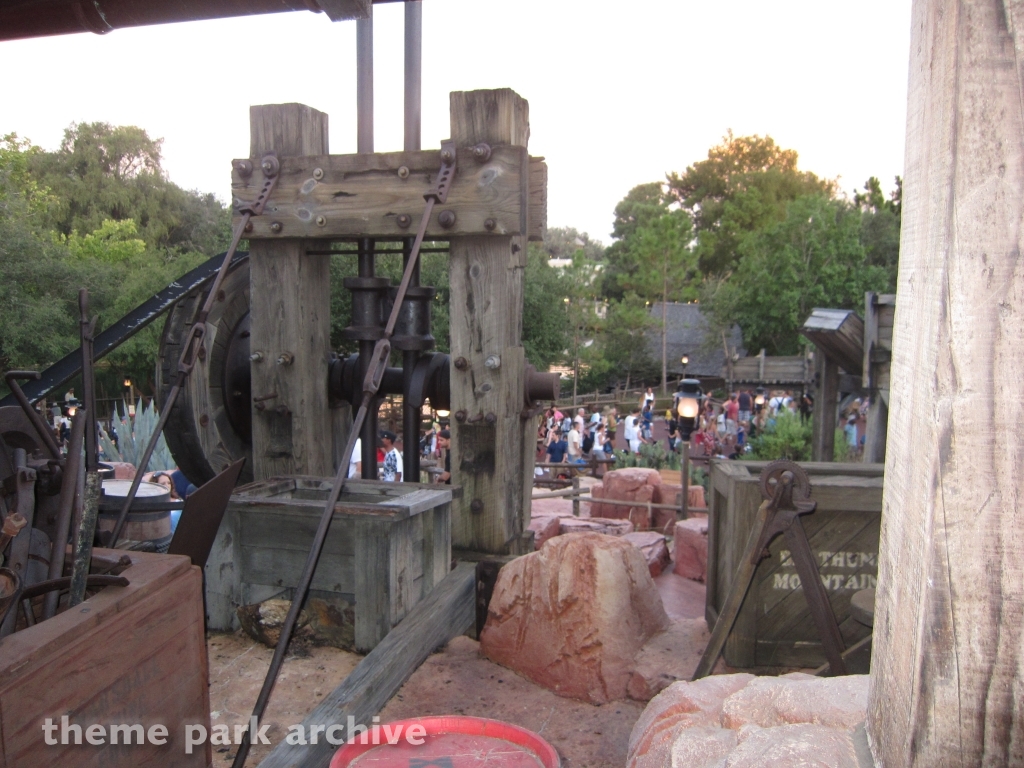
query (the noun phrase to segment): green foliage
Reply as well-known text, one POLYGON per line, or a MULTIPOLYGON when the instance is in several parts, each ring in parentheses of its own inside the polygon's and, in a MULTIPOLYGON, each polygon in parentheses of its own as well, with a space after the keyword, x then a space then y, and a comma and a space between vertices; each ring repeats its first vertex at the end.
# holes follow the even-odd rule
POLYGON ((794 461, 808 461, 811 457, 811 444, 812 434, 810 421, 802 421, 798 415, 784 412, 771 419, 763 432, 750 440, 751 452, 744 455, 745 460, 765 460, 788 459, 794 461))
POLYGON ((612 372, 624 382, 627 390, 631 381, 652 380, 658 376, 659 363, 651 357, 645 338, 647 331, 655 325, 655 321, 651 318, 645 301, 635 293, 629 291, 619 301, 611 301, 608 306, 604 337, 604 354, 612 372))
POLYGON ((524 274, 523 342, 526 359, 540 370, 544 370, 553 363, 563 361, 572 342, 572 330, 564 300, 569 292, 562 272, 548 265, 549 255, 542 247, 530 242, 527 257, 527 264, 524 274))
POLYGON ((672 173, 668 175, 669 194, 687 211, 692 214, 697 238, 696 253, 702 272, 709 275, 724 275, 737 264, 740 245, 748 234, 785 217, 787 203, 801 196, 818 193, 830 198, 835 192, 835 184, 797 169, 797 152, 777 147, 771 136, 734 137, 730 130, 719 145, 711 148, 706 159, 690 165, 682 175, 672 173))
POLYGON ((843 429, 837 428, 834 433, 834 438, 833 461, 840 463, 848 462, 850 459, 850 447, 843 429))
POLYGON ((116 408, 112 421, 119 437, 117 448, 105 432, 101 434, 101 441, 104 457, 110 461, 129 462, 141 472, 173 470, 176 466, 162 433, 159 437, 155 448, 147 467, 138 467, 154 431, 159 418, 155 405, 151 400, 150 406, 137 402, 134 417, 128 416, 128 406, 123 402, 116 408))
POLYGON ((707 283, 705 302, 719 325, 739 322, 748 349, 765 348, 770 355, 798 354, 800 346, 799 328, 814 307, 858 308, 863 305, 865 290, 886 290, 888 279, 885 269, 868 263, 865 248, 860 241, 861 223, 859 212, 847 203, 818 195, 800 197, 789 204, 785 219, 747 236, 740 245, 740 264, 728 280, 707 283))
POLYGON ((600 242, 592 240, 587 233, 581 233, 573 227, 548 227, 545 232, 542 247, 550 259, 571 259, 577 251, 582 250, 585 258, 589 261, 598 263, 603 261, 605 248, 600 242))
POLYGON ((895 290, 899 252, 902 204, 902 178, 896 177, 894 190, 888 199, 884 198, 879 180, 875 177, 870 177, 866 183, 864 193, 859 192, 854 195, 854 203, 862 210, 861 241, 865 246, 867 264, 885 269, 888 284, 883 289, 890 292, 895 290))
POLYGON ((616 460, 615 469, 639 467, 643 468, 681 470, 681 457, 678 453, 668 451, 666 447, 659 442, 651 444, 644 443, 640 445, 639 455, 625 450, 615 451, 616 460))

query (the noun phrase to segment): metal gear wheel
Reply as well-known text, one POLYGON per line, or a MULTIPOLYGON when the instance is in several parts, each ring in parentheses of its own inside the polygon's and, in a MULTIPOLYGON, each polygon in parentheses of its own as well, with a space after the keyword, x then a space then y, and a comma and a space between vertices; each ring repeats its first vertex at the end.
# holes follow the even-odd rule
POLYGON ((795 462, 785 459, 770 462, 761 472, 759 479, 759 486, 764 499, 772 499, 774 491, 784 472, 791 472, 793 477, 793 497, 794 501, 806 500, 810 497, 811 485, 807 472, 795 462))

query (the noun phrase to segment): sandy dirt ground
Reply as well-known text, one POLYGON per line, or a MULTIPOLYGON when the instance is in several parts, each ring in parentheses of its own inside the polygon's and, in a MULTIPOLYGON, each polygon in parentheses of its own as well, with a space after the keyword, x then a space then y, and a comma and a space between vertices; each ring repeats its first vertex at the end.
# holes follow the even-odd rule
MULTIPOLYGON (((646 704, 623 700, 599 706, 560 697, 481 656, 478 642, 466 636, 452 640, 444 650, 431 656, 381 711, 382 722, 424 715, 457 714, 498 719, 525 727, 542 735, 558 750, 565 768, 608 768, 624 766, 630 731, 646 704)), ((247 723, 272 657, 272 651, 241 633, 209 635, 211 724, 247 723)), ((330 647, 313 647, 304 655, 287 656, 263 722, 272 724, 268 735, 274 743, 283 739, 289 725, 296 724, 348 675, 362 657, 330 647)), ((708 640, 703 621, 704 585, 667 573, 656 580, 669 616, 678 622, 665 641, 666 666, 678 677, 689 676, 708 640)), ((228 768, 234 756, 234 747, 213 746, 214 767, 228 768)), ((254 745, 246 765, 256 766, 272 747, 254 745)))

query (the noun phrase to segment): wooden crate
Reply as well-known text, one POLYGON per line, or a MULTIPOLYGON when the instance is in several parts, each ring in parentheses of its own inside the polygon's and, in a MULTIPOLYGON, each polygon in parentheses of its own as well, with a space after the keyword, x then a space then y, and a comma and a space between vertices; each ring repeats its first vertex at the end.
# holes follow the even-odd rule
POLYGON ((132 768, 143 765, 200 768, 211 765, 210 745, 194 748, 192 755, 185 754, 184 725, 209 726, 208 670, 203 617, 202 575, 187 557, 130 552, 133 563, 123 574, 131 583, 126 587, 108 587, 77 607, 0 640, 0 767, 11 768, 26 766, 74 766, 78 768, 132 768), (59 724, 63 715, 83 728, 95 724, 107 727, 106 745, 45 744, 42 727, 47 717, 59 724), (137 724, 147 728, 162 723, 168 730, 167 745, 110 745, 109 728, 113 724, 137 724))
MULTIPOLYGON (((451 569, 451 491, 449 486, 354 480, 347 482, 336 509, 310 589, 313 596, 342 599, 354 605, 356 649, 366 652, 372 649, 451 569)), ((208 621, 211 629, 232 630, 238 628, 237 607, 281 595, 289 598, 299 580, 332 483, 332 479, 294 476, 257 482, 235 489, 206 567, 208 621)))
MULTIPOLYGON (((850 617, 849 602, 853 592, 876 585, 883 464, 801 463, 810 476, 813 497, 818 509, 802 520, 847 646, 867 636, 870 630, 850 617)), ((826 661, 791 558, 784 556, 789 547, 781 535, 770 545, 770 557, 762 561, 724 651, 725 662, 734 668, 817 667, 826 661)), ((711 460, 711 482, 706 603, 706 619, 712 627, 730 589, 757 510, 762 500, 757 479, 766 462, 717 460, 711 460)))

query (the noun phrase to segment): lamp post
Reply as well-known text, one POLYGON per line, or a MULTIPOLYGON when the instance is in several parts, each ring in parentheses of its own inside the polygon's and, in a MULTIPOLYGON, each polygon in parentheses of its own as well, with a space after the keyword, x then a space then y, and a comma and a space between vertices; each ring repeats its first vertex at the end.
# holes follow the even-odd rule
POLYGON ((699 381, 694 379, 685 379, 680 383, 679 398, 677 404, 678 427, 682 446, 681 472, 682 478, 682 496, 681 519, 686 519, 688 515, 689 457, 689 443, 692 432, 697 425, 699 410, 699 402, 702 394, 699 381))
POLYGON ((760 413, 764 406, 765 402, 765 390, 763 386, 758 386, 755 391, 755 400, 754 398, 755 413, 760 413))

